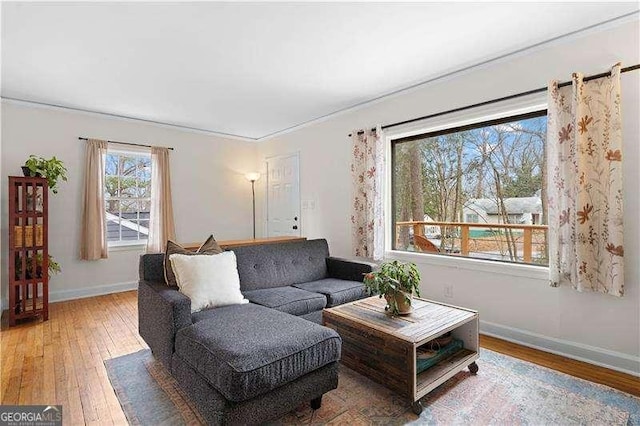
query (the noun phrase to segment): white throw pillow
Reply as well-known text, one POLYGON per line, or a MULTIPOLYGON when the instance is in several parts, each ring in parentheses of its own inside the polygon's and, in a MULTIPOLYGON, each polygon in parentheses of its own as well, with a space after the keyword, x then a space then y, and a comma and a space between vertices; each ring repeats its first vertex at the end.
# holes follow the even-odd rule
POLYGON ((206 308, 248 303, 241 293, 235 253, 230 251, 214 255, 201 255, 193 256, 181 254, 173 254, 169 256, 172 268, 176 276, 176 280, 180 291, 191 299, 191 311, 196 312, 206 308))

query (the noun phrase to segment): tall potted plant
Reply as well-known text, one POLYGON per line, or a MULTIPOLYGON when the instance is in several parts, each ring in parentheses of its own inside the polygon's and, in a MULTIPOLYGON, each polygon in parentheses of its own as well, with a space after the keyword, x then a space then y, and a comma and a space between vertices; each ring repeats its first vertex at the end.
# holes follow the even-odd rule
POLYGON ((370 294, 377 294, 381 297, 384 296, 388 304, 387 309, 393 316, 409 314, 411 311, 411 303, 413 294, 420 296, 419 288, 420 280, 420 275, 415 263, 403 263, 396 260, 381 264, 379 269, 365 275, 364 284, 370 294))
POLYGON ((47 178, 49 189, 56 195, 58 191, 58 187, 57 187, 59 180, 67 181, 67 170, 63 162, 54 156, 48 160, 40 156, 30 155, 22 168, 24 176, 35 176, 47 178))

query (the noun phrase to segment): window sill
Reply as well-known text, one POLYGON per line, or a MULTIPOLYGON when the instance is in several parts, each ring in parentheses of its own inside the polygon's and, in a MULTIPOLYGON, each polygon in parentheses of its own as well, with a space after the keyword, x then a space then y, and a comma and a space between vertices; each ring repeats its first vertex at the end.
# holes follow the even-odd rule
POLYGON ((143 243, 127 244, 119 244, 109 245, 108 247, 108 251, 110 252, 131 251, 135 251, 140 252, 145 250, 146 248, 146 242, 141 242, 143 243))
POLYGON ((497 274, 518 277, 541 280, 549 280, 549 270, 547 266, 537 266, 524 264, 506 263, 483 260, 484 259, 464 258, 434 254, 405 252, 392 250, 385 252, 385 258, 394 259, 413 262, 420 265, 438 266, 497 274))

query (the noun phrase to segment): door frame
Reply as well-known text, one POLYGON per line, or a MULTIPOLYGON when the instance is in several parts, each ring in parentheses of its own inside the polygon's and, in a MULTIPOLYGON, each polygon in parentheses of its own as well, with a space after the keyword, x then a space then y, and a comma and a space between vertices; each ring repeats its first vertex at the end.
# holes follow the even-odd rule
POLYGON ((298 219, 299 225, 298 232, 298 236, 302 236, 303 225, 301 203, 301 177, 300 173, 301 169, 301 160, 300 151, 298 150, 290 153, 265 157, 265 166, 266 174, 265 185, 264 222, 264 235, 269 237, 269 161, 272 160, 282 159, 290 157, 297 157, 298 169, 297 173, 298 185, 298 219))

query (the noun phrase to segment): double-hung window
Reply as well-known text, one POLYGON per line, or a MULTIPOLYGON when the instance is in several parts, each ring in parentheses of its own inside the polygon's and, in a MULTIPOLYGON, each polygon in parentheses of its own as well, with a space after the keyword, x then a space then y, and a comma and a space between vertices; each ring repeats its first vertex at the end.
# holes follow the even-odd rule
POLYGON ((547 265, 545 161, 544 150, 546 135, 546 110, 451 128, 391 140, 392 246, 394 250, 479 258, 498 261, 547 265))
POLYGON ((149 223, 151 200, 151 156, 149 152, 130 151, 117 149, 110 146, 107 152, 105 164, 105 196, 107 239, 109 247, 122 246, 141 245, 146 244, 149 231, 149 223))

